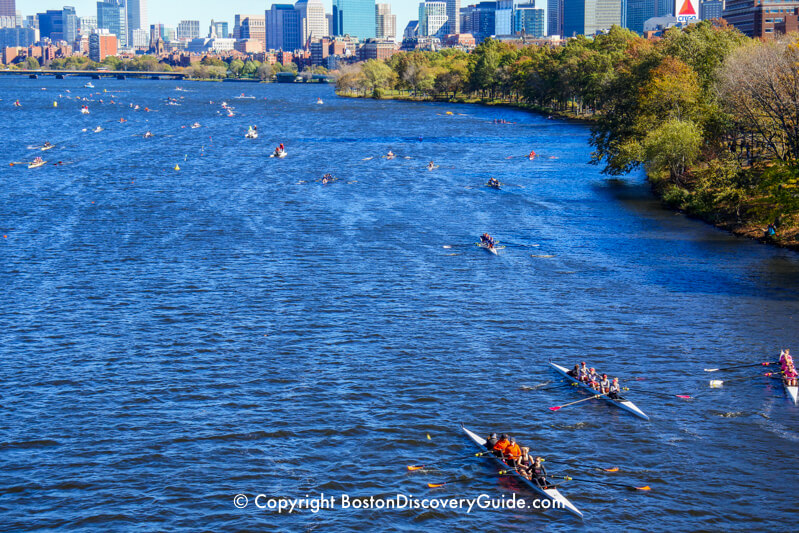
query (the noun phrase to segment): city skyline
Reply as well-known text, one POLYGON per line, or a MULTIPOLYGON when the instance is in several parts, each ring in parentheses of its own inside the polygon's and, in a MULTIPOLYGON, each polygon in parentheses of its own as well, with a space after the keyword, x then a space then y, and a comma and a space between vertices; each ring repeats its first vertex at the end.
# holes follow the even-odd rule
MULTIPOLYGON (((229 22, 230 31, 232 31, 234 14, 263 14, 272 4, 293 3, 297 1, 267 2, 259 0, 235 0, 221 5, 209 0, 197 0, 192 2, 177 2, 171 3, 147 2, 147 25, 160 23, 175 29, 182 20, 199 20, 202 31, 206 31, 211 20, 229 22)), ((23 17, 68 6, 74 6, 79 17, 95 16, 97 11, 97 0, 25 0, 24 6, 17 0, 17 10, 22 12, 23 17)), ((392 12, 396 17, 397 32, 401 34, 400 28, 404 28, 410 20, 417 20, 419 0, 398 0, 392 1, 380 0, 375 3, 387 3, 391 5, 392 12)), ((327 14, 332 14, 332 0, 321 0, 327 14)), ((462 6, 468 3, 461 1, 462 6)))

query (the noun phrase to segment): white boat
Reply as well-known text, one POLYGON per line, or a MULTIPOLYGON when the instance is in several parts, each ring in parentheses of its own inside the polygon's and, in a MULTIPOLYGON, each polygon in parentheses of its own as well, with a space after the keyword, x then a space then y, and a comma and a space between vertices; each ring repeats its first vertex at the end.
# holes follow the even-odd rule
POLYGON ((82 114, 86 115, 90 113, 89 109, 86 107, 82 107, 80 111, 82 114))
POLYGON ((320 105, 324 104, 323 100, 320 98, 318 98, 316 103, 320 105))
POLYGON ((98 126, 92 131, 95 133, 97 133, 103 131, 103 128, 99 126, 98 126))
POLYGON ((202 126, 198 123, 195 123, 191 125, 191 129, 196 129, 201 127, 202 126))
POLYGON ((245 135, 245 138, 250 139, 256 139, 258 138, 258 134, 257 130, 249 129, 245 135))
POLYGON ((482 243, 478 243, 478 246, 495 255, 498 255, 498 250, 496 244, 495 246, 491 246, 487 243, 481 242, 482 243))
POLYGON ((95 86, 90 82, 89 82, 84 85, 84 88, 94 88, 95 86))
MULTIPOLYGON (((545 488, 541 487, 536 483, 519 474, 501 459, 492 454, 487 454, 485 457, 491 458, 499 464, 504 470, 506 469, 513 473, 514 477, 526 485, 528 488, 550 500, 557 503, 557 508, 564 509, 581 518, 583 517, 583 513, 555 488, 545 488)), ((481 451, 486 451, 486 439, 483 438, 461 425, 462 429, 481 451)))
POLYGON ((787 381, 783 374, 781 378, 783 384, 786 390, 793 401, 796 404, 799 399, 799 387, 795 386, 791 386, 787 385, 787 381))
POLYGON ((42 160, 38 160, 38 161, 35 160, 30 163, 29 163, 27 168, 30 169, 40 167, 46 164, 46 161, 42 160))
POLYGON ((278 152, 277 151, 271 155, 270 154, 270 158, 283 158, 287 155, 285 150, 278 152))
POLYGON ((568 369, 550 361, 550 365, 572 383, 577 383, 580 388, 586 390, 594 395, 599 395, 602 399, 615 405, 637 416, 649 421, 649 417, 632 402, 621 397, 619 400, 615 400, 604 394, 592 388, 587 384, 576 379, 568 374, 568 369))
POLYGON ((46 151, 51 149, 55 147, 56 146, 51 144, 49 145, 44 145, 40 147, 41 151, 46 151))
POLYGON ((254 99, 257 97, 253 96, 247 96, 243 94, 239 95, 241 96, 237 96, 233 98, 238 99, 254 99))

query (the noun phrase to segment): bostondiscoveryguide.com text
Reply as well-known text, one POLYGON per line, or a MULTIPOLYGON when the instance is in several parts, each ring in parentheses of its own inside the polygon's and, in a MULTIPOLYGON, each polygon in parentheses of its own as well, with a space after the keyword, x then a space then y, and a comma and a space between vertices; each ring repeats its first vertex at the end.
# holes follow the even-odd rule
POLYGON ((537 499, 521 498, 514 494, 509 497, 483 494, 470 498, 418 498, 408 494, 396 494, 392 496, 384 496, 352 497, 346 494, 335 496, 327 496, 323 493, 318 495, 307 495, 303 498, 277 497, 260 494, 248 497, 244 494, 237 494, 233 499, 234 507, 241 509, 253 507, 263 511, 289 514, 306 511, 316 514, 321 510, 345 509, 350 510, 402 510, 409 509, 460 510, 470 514, 473 510, 502 509, 516 510, 531 509, 557 509, 562 508, 561 502, 545 499, 537 499))

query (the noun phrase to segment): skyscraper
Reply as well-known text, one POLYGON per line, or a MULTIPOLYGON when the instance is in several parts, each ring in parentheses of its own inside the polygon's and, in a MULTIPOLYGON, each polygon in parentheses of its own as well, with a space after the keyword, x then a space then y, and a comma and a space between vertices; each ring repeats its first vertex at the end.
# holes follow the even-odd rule
POLYGON ((16 11, 15 0, 0 0, 0 16, 16 17, 16 11))
POLYGON ((419 36, 443 37, 446 33, 448 27, 447 22, 447 6, 445 1, 424 1, 419 4, 419 36))
POLYGON ((611 26, 621 24, 621 0, 564 0, 563 21, 563 36, 568 37, 575 35, 594 35, 601 30, 609 30, 611 26))
POLYGON ((541 38, 546 36, 546 10, 542 8, 537 8, 533 2, 528 4, 520 4, 516 6, 514 13, 514 33, 520 33, 537 38, 541 38))
POLYGON ((265 35, 266 49, 292 51, 302 47, 303 45, 300 40, 300 26, 299 11, 295 9, 293 4, 273 4, 265 13, 265 35))
POLYGON ((497 4, 497 8, 495 16, 495 26, 494 35, 510 35, 513 31, 512 25, 513 11, 513 0, 498 0, 497 4))
POLYGON ((494 34, 495 28, 497 1, 484 1, 475 5, 471 5, 462 9, 461 32, 466 33, 471 33, 474 37, 477 44, 483 41, 488 37, 494 34))
POLYGON ((376 4, 376 37, 379 39, 394 39, 396 36, 396 16, 391 13, 391 4, 376 4))
POLYGON ((644 22, 649 19, 656 16, 656 4, 651 0, 627 0, 626 13, 626 22, 625 27, 642 35, 644 28, 644 22))
POLYGON ((447 34, 456 34, 461 32, 460 25, 460 0, 446 0, 448 23, 447 34))
POLYGON ((63 39, 71 45, 74 43, 78 36, 79 21, 74 7, 69 6, 65 6, 62 11, 63 35, 63 39))
POLYGON ((723 6, 723 2, 720 0, 706 0, 700 3, 700 16, 701 20, 710 20, 718 18, 722 18, 723 6))
POLYGON ((346 35, 359 38, 362 41, 368 38, 374 38, 376 35, 375 20, 375 0, 333 0, 333 34, 337 36, 346 35))
POLYGON ((546 0, 547 4, 547 35, 552 36, 559 36, 563 35, 563 0, 546 0))
POLYGON ((263 47, 266 45, 265 30, 265 15, 244 15, 236 14, 234 17, 234 22, 233 39, 250 39, 261 42, 263 47))
POLYGON ((112 34, 117 36, 117 43, 121 46, 126 46, 128 36, 127 23, 127 10, 125 0, 106 0, 97 4, 97 19, 98 29, 106 29, 112 34))
POLYGON ((132 31, 136 29, 141 29, 148 30, 147 4, 147 0, 125 0, 127 8, 127 22, 130 41, 132 44, 132 31))
POLYGON ((64 38, 63 33, 63 14, 62 10, 48 10, 44 13, 38 13, 37 16, 39 22, 40 36, 42 38, 48 38, 54 41, 62 40, 64 38))
POLYGON ((306 46, 311 39, 318 39, 329 35, 324 6, 320 0, 298 0, 295 5, 295 9, 298 13, 300 29, 300 40, 302 47, 306 46))
POLYGON ((176 38, 179 40, 190 40, 199 38, 200 34, 200 20, 183 20, 178 25, 176 29, 176 38))

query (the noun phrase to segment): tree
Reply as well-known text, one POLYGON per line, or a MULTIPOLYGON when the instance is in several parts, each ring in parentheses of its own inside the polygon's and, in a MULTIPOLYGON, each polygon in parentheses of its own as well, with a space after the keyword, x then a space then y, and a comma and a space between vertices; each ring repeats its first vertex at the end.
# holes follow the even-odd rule
POLYGON ((262 81, 270 80, 274 73, 272 66, 269 63, 265 62, 256 68, 257 77, 262 81))
POLYGON ((667 121, 659 127, 651 131, 645 138, 643 142, 643 154, 649 170, 662 171, 668 170, 671 180, 680 186, 682 176, 687 168, 695 162, 699 154, 703 140, 701 129, 693 122, 674 118, 667 121))
POLYGON ((243 68, 240 73, 240 76, 250 78, 254 76, 260 64, 258 61, 248 60, 245 63, 243 68))
POLYGON ((723 107, 730 115, 737 128, 738 143, 749 149, 761 152, 772 158, 786 162, 799 160, 799 72, 796 67, 799 62, 799 41, 796 36, 771 41, 755 41, 730 53, 718 74, 716 86, 723 107))
POLYGON ((385 62, 374 59, 369 59, 361 67, 361 71, 363 78, 364 88, 369 91, 374 95, 378 94, 379 90, 393 87, 396 77, 394 72, 385 62))
POLYGON ((229 63, 229 68, 234 77, 240 77, 242 71, 245 65, 243 61, 239 59, 235 59, 229 63))
POLYGON ((24 68, 30 70, 37 70, 41 68, 39 63, 37 59, 34 57, 30 56, 25 59, 24 63, 24 68))

